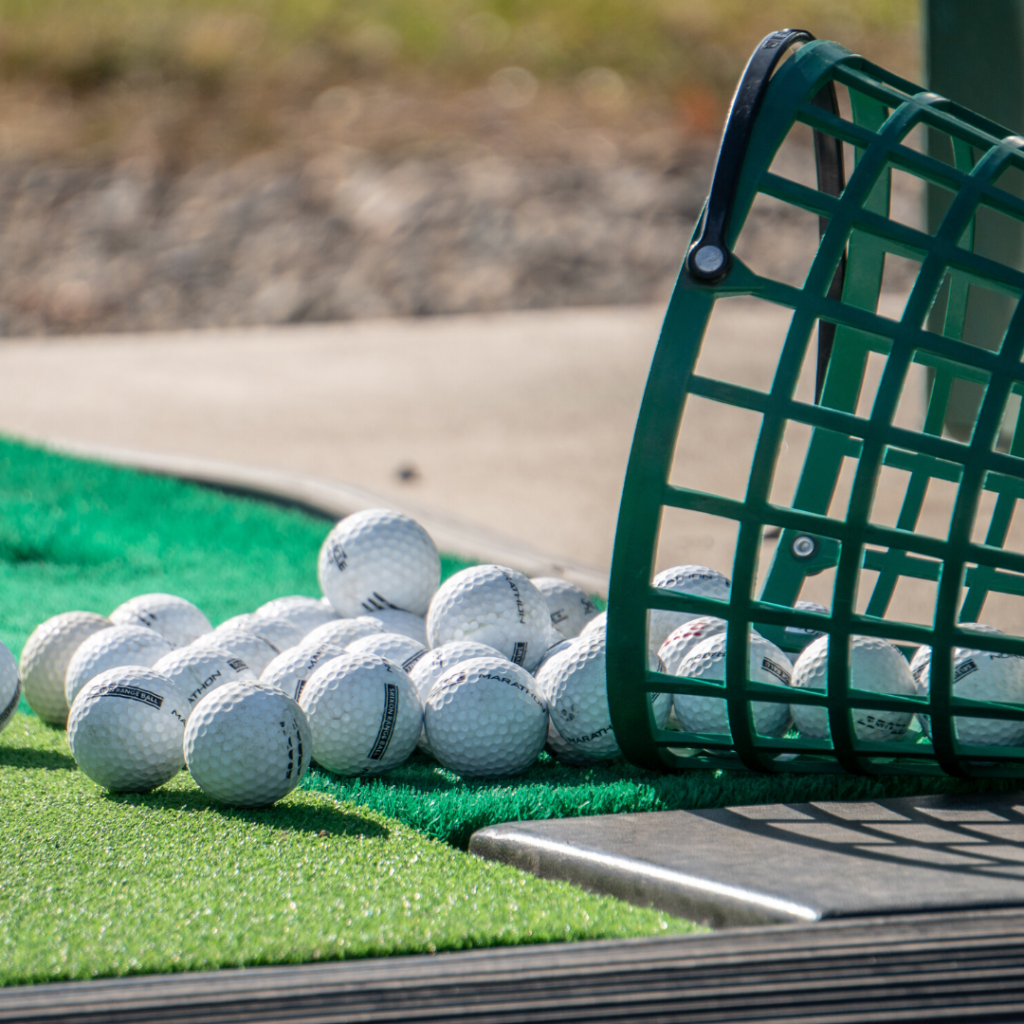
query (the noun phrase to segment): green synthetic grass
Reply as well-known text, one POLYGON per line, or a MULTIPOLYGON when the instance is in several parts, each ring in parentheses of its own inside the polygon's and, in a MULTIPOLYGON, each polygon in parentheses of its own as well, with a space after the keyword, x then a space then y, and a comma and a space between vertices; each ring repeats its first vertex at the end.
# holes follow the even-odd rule
POLYGON ((228 811, 213 806, 185 773, 149 795, 108 795, 75 768, 64 733, 44 726, 36 716, 18 714, 0 737, 0 863, 0 985, 137 973, 285 963, 590 938, 658 935, 695 930, 690 923, 471 857, 375 812, 308 791, 297 791, 270 810, 228 811))

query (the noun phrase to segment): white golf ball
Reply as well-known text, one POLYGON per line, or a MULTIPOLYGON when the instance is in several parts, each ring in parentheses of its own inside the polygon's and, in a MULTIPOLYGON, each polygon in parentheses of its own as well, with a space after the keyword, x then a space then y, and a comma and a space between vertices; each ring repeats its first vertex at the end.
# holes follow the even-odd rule
POLYGON ((69 709, 65 691, 65 680, 68 664, 80 644, 91 635, 112 625, 107 617, 90 612, 75 611, 56 615, 37 626, 26 642, 20 657, 20 672, 25 699, 34 712, 42 719, 52 725, 65 726, 69 709))
POLYGON ((185 759, 192 777, 204 792, 218 802, 235 807, 260 807, 272 804, 296 788, 309 766, 312 746, 310 728, 304 713, 295 701, 282 691, 257 683, 245 681, 227 684, 208 693, 192 710, 184 734, 185 759))
MULTIPOLYGON (((808 642, 823 635, 821 630, 791 626, 786 626, 785 635, 800 643, 808 642)), ((798 600, 793 607, 797 610, 814 612, 824 615, 828 615, 828 609, 823 605, 817 602, 805 600, 798 600)))
POLYGON ((159 593, 152 593, 133 598, 117 607, 110 615, 110 620, 116 625, 126 625, 148 627, 167 639, 173 647, 185 646, 212 629, 210 622, 200 609, 190 602, 174 595, 159 593))
POLYGON ((405 761, 415 749, 422 728, 423 710, 414 685, 406 672, 395 664, 376 655, 347 652, 323 665, 311 677, 301 695, 301 705, 308 717, 312 732, 314 756, 318 764, 332 772, 346 776, 376 775, 396 767, 405 761))
POLYGON ((530 579, 543 596, 549 609, 551 625, 562 638, 574 638, 579 635, 583 628, 599 614, 599 610, 588 595, 578 586, 565 579, 550 577, 538 577, 530 579))
POLYGON ((725 632, 727 625, 725 620, 710 616, 705 616, 692 619, 675 629, 660 647, 657 653, 666 673, 675 675, 680 664, 690 651, 709 637, 725 632))
POLYGON ((266 668, 259 679, 262 684, 274 686, 282 690, 298 702, 306 684, 316 670, 325 663, 345 653, 344 648, 332 642, 318 642, 307 639, 300 644, 278 655, 266 668))
POLYGON ((257 679, 269 663, 281 652, 268 641, 247 629, 237 628, 230 628, 209 633, 193 642, 190 648, 219 648, 227 651, 247 665, 257 679))
MULTIPOLYGON (((538 674, 538 685, 549 706, 552 721, 560 735, 583 757, 591 761, 605 760, 622 754, 612 727, 607 690, 604 630, 597 630, 572 640, 568 647, 550 658, 538 674)), ((671 696, 667 694, 650 694, 657 727, 665 728, 671 709, 671 696)))
POLYGON ((420 659, 427 654, 427 648, 417 641, 405 635, 393 633, 379 633, 368 635, 350 643, 346 648, 347 652, 354 654, 372 654, 386 659, 401 668, 406 672, 410 672, 420 659))
POLYGON ((354 641, 375 633, 389 632, 376 617, 360 616, 349 619, 336 619, 317 628, 307 635, 303 642, 333 643, 344 648, 354 641))
POLYGON ((292 595, 272 600, 257 608, 254 614, 258 617, 274 619, 282 619, 291 623, 305 635, 320 626, 338 619, 337 613, 318 599, 297 595, 292 595))
POLYGON ((439 553, 428 533, 413 519, 400 513, 384 509, 370 509, 345 517, 330 531, 320 551, 318 569, 321 588, 337 612, 346 618, 390 608, 401 609, 417 615, 425 614, 440 581, 441 565, 439 553))
POLYGON ((373 613, 372 618, 381 623, 384 632, 402 634, 415 640, 427 647, 426 621, 425 617, 396 609, 384 609, 373 613))
POLYGON ((427 618, 427 632, 431 647, 437 647, 455 640, 472 640, 493 647, 509 660, 531 672, 540 662, 548 646, 551 630, 549 612, 543 596, 524 575, 512 569, 496 565, 482 565, 463 570, 447 580, 434 597, 427 618))
POLYGON ((21 684, 17 662, 7 647, 0 642, 0 733, 11 722, 20 702, 21 690, 21 684))
POLYGON ((110 791, 144 792, 161 785, 178 773, 184 765, 182 744, 189 707, 186 693, 180 684, 151 669, 137 666, 120 666, 103 671, 84 687, 73 702, 68 719, 68 737, 72 753, 79 767, 91 779, 110 791))
MULTIPOLYGON (((728 578, 714 569, 697 565, 684 565, 670 568, 656 575, 653 581, 654 587, 692 595, 708 597, 724 601, 728 600, 730 584, 728 578)), ((652 609, 649 613, 648 644, 650 652, 656 654, 669 635, 680 625, 696 617, 701 613, 686 613, 652 609)))
MULTIPOLYGON (((899 649, 884 639, 866 636, 852 636, 849 663, 850 685, 854 688, 875 692, 914 696, 916 689, 909 665, 899 649)), ((905 735, 914 716, 912 712, 896 712, 853 709, 853 718, 856 738, 878 742, 898 740, 905 735)), ((800 655, 793 670, 792 686, 823 691, 827 689, 827 671, 829 636, 825 635, 812 642, 800 655)), ((827 709, 794 703, 791 708, 796 726, 802 735, 812 738, 828 738, 830 734, 827 709)))
POLYGON ((425 706, 424 728, 430 749, 443 766, 461 774, 479 777, 498 777, 518 774, 531 766, 545 745, 548 722, 547 708, 534 679, 525 670, 502 657, 481 657, 460 663, 450 669, 434 684, 425 706))
POLYGON ((136 666, 150 668, 162 657, 174 649, 173 645, 156 631, 146 627, 130 625, 119 625, 100 630, 85 639, 79 646, 69 661, 65 679, 65 695, 68 705, 72 706, 79 691, 98 674, 108 669, 124 666, 136 666))
POLYGON ((216 636, 227 630, 241 628, 253 633, 270 643, 279 653, 300 643, 304 638, 303 630, 288 620, 279 617, 259 616, 248 612, 231 618, 220 624, 213 632, 216 636))
POLYGON ((607 613, 603 611, 596 616, 585 626, 580 635, 587 635, 599 631, 605 631, 607 627, 607 613))
POLYGON ((153 670, 165 676, 181 686, 186 693, 190 710, 202 697, 212 690, 229 683, 243 680, 256 681, 255 673, 244 661, 227 649, 211 645, 199 647, 192 645, 182 648, 178 648, 160 658, 153 666, 153 670))
MULTIPOLYGON (((676 719, 684 732, 732 735, 728 717, 727 703, 724 698, 675 694, 672 698, 676 719)), ((678 676, 718 682, 725 686, 725 662, 727 639, 725 632, 718 632, 700 642, 682 659, 674 673, 678 676)), ((794 668, 787 656, 774 644, 752 631, 749 642, 748 677, 753 682, 790 686, 794 668)), ((779 737, 785 734, 792 721, 789 704, 754 700, 751 705, 756 732, 762 736, 779 737)))

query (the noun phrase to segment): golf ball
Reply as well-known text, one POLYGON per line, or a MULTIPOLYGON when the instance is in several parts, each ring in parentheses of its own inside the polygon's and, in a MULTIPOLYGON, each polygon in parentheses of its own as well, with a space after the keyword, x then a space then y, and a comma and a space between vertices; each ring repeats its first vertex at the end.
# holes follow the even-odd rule
MULTIPOLYGON (((652 586, 676 592, 727 601, 729 597, 729 579, 714 569, 697 565, 684 565, 667 569, 655 576, 652 586)), ((668 637, 677 627, 690 620, 698 617, 701 613, 688 613, 651 609, 649 614, 648 642, 650 653, 656 653, 668 637)))
POLYGON ((21 684, 17 662, 7 647, 0 642, 0 733, 11 722, 19 704, 21 692, 21 684))
POLYGON ((692 619, 675 629, 661 646, 657 652, 666 673, 675 675, 679 666, 690 651, 709 637, 725 632, 727 625, 726 621, 717 617, 705 616, 692 619))
POLYGON ((161 785, 178 773, 184 765, 182 746, 189 707, 185 688, 155 670, 139 666, 122 666, 104 670, 83 688, 72 705, 68 719, 68 737, 73 756, 81 770, 91 779, 110 791, 144 792, 161 785))
MULTIPOLYGON (((852 636, 850 643, 849 671, 851 687, 873 692, 903 695, 915 695, 916 687, 909 665, 899 649, 884 639, 866 636, 852 636)), ((852 709, 856 738, 878 742, 898 740, 905 735, 914 716, 912 712, 896 712, 852 709)), ((823 691, 827 690, 827 672, 829 637, 825 635, 815 640, 803 650, 794 667, 792 686, 823 691)), ((791 708, 796 726, 803 736, 823 739, 831 736, 826 708, 795 704, 791 708)))
POLYGON ((562 638, 576 638, 585 626, 599 614, 599 610, 588 595, 578 586, 565 579, 550 577, 538 577, 530 580, 541 593, 548 607, 552 627, 562 638))
POLYGON ((432 688, 425 707, 424 724, 427 742, 435 757, 448 769, 468 776, 497 777, 519 774, 533 764, 545 744, 548 724, 547 706, 537 690, 536 681, 525 670, 502 657, 481 657, 460 663, 445 672, 432 688))
POLYGON ((244 661, 225 648, 211 646, 191 646, 176 649, 160 658, 153 666, 153 670, 160 673, 179 685, 186 691, 189 710, 207 693, 228 683, 241 680, 256 681, 256 675, 244 661))
MULTIPOLYGON (((787 626, 785 630, 786 635, 796 641, 802 643, 811 641, 825 634, 820 630, 791 626, 787 626)), ((798 600, 793 609, 813 612, 824 615, 828 615, 828 609, 823 605, 817 602, 804 600, 798 600)))
POLYGON ((585 626, 580 635, 586 635, 598 631, 605 631, 607 626, 607 613, 603 611, 589 621, 589 623, 585 626))
POLYGON ((235 616, 220 624, 214 632, 215 636, 227 630, 241 628, 253 633, 268 642, 280 653, 300 643, 305 638, 302 629, 286 619, 278 617, 260 616, 249 613, 235 616))
POLYGON ((472 640, 493 647, 512 662, 531 672, 537 667, 549 645, 551 629, 549 612, 543 596, 524 575, 512 569, 496 565, 481 565, 461 571, 448 579, 433 598, 427 618, 427 632, 431 647, 437 647, 455 640, 472 640))
POLYGON ((255 682, 241 681, 220 687, 210 692, 193 708, 185 729, 183 745, 186 763, 193 778, 202 790, 213 799, 231 807, 260 807, 272 804, 296 788, 309 766, 312 746, 310 728, 304 713, 295 701, 282 691, 255 682))
POLYGON ((281 652, 268 641, 247 629, 231 627, 204 635, 192 643, 191 648, 204 648, 211 647, 223 649, 242 661, 250 668, 254 676, 259 678, 266 666, 281 652))
MULTIPOLYGON (((673 701, 676 719, 684 732, 731 735, 726 699, 717 697, 674 694, 673 701)), ((721 683, 724 690, 727 638, 725 632, 718 632, 698 643, 679 663, 675 675, 721 683)), ((774 644, 752 631, 749 642, 748 677, 752 682, 791 685, 793 667, 786 655, 774 644)), ((789 704, 754 700, 750 705, 756 732, 762 736, 779 737, 785 734, 792 721, 789 704)))
POLYGON ((117 625, 98 631, 85 639, 79 646, 69 661, 65 679, 65 696, 69 707, 73 705, 77 693, 94 677, 105 670, 129 665, 150 668, 162 657, 174 649, 171 643, 155 631, 146 627, 130 625, 117 625))
POLYGON ((310 722, 314 756, 318 764, 335 773, 346 776, 376 775, 402 764, 415 749, 422 728, 423 710, 414 685, 406 672, 392 662, 373 654, 349 652, 324 664, 313 675, 302 692, 301 705, 310 722))
MULTIPOLYGON (((580 756, 594 762, 619 756, 621 752, 612 727, 607 691, 604 630, 597 630, 574 639, 567 648, 553 656, 538 674, 538 685, 548 703, 552 722, 563 739, 573 746, 580 756)), ((665 728, 671 709, 671 696, 667 694, 650 694, 655 720, 659 728, 665 728)))
POLYGON ((355 654, 373 654, 386 659, 401 668, 406 672, 410 672, 420 659, 427 654, 427 648, 417 641, 405 635, 393 633, 379 633, 368 635, 350 643, 346 648, 347 652, 355 654))
POLYGON ((345 653, 344 648, 332 642, 320 642, 312 641, 307 638, 304 642, 280 654, 267 666, 260 678, 260 682, 266 685, 272 685, 282 690, 298 702, 306 684, 316 670, 328 661, 345 653))
POLYGON ((116 625, 126 625, 148 627, 167 639, 173 647, 184 647, 213 628, 201 610, 185 599, 170 594, 152 593, 133 598, 117 607, 110 615, 110 621, 116 625))
POLYGON ((384 509, 370 509, 345 517, 329 533, 320 551, 318 567, 321 589, 337 612, 344 618, 391 608, 424 615, 439 584, 441 569, 440 556, 430 536, 416 521, 401 513, 384 509))
POLYGON ((323 624, 338 620, 337 613, 317 599, 298 595, 293 595, 272 600, 257 608, 254 614, 258 617, 281 619, 291 623, 305 635, 323 624))
POLYGON ((384 632, 402 634, 415 640, 427 647, 426 622, 425 617, 396 609, 385 609, 374 612, 372 618, 382 624, 384 632))
POLYGON ((112 625, 107 617, 90 612, 74 611, 57 615, 40 624, 29 637, 21 653, 20 672, 25 699, 36 714, 51 725, 65 726, 69 709, 65 691, 65 680, 68 664, 80 644, 91 635, 112 625))
POLYGON ((356 618, 346 619, 336 619, 317 628, 307 635, 304 642, 325 642, 334 643, 344 648, 354 641, 375 633, 387 632, 376 617, 361 616, 356 618))

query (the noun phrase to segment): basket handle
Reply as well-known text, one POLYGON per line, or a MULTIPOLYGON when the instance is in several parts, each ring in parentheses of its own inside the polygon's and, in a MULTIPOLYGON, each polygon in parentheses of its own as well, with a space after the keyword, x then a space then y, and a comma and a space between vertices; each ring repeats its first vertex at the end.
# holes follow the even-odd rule
MULTIPOLYGON (((765 37, 751 56, 732 100, 719 151, 710 191, 703 213, 700 235, 687 254, 685 265, 690 277, 701 283, 714 284, 728 275, 733 257, 725 239, 739 181, 740 173, 755 120, 774 69, 790 47, 798 43, 812 41, 815 37, 805 30, 783 29, 765 37)), ((818 186, 821 191, 838 197, 846 184, 842 145, 839 139, 815 130, 814 141, 818 186)), ((819 321, 815 400, 819 400, 834 339, 835 324, 819 321)), ((830 80, 813 98, 812 103, 838 116, 839 110, 834 84, 830 80)), ((837 300, 841 298, 845 276, 846 258, 844 252, 828 290, 828 296, 837 300)), ((819 218, 819 235, 823 235, 827 226, 826 218, 819 218)))

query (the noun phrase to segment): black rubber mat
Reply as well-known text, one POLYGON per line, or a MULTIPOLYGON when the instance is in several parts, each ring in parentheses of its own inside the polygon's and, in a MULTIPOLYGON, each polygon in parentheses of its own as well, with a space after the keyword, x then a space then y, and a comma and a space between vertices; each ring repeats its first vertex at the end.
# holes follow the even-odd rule
POLYGON ((379 1022, 596 1022, 827 1022, 1024 1021, 1024 911, 995 911, 863 919, 802 926, 772 926, 683 938, 555 945, 329 964, 170 975, 22 987, 0 991, 0 1022, 83 1024, 134 1022, 379 1022))

